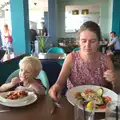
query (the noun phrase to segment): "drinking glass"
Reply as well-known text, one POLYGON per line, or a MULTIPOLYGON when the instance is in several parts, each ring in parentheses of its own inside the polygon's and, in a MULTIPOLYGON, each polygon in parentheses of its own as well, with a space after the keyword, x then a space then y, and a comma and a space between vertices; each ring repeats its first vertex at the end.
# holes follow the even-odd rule
POLYGON ((94 115, 95 117, 94 113, 95 114, 94 110, 96 109, 94 107, 92 111, 86 111, 86 110, 85 106, 82 106, 82 110, 79 105, 80 104, 82 104, 77 102, 74 106, 74 120, 94 120, 94 115))
POLYGON ((105 120, 120 120, 120 102, 118 101, 113 101, 109 102, 106 106, 106 111, 105 120))

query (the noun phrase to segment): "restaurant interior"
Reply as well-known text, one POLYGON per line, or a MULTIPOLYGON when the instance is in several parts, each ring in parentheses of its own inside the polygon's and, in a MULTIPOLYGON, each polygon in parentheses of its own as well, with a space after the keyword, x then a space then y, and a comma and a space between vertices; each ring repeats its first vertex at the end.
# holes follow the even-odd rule
MULTIPOLYGON (((80 27, 84 22, 89 21, 93 21, 97 23, 100 27, 102 34, 102 39, 100 42, 100 46, 99 51, 105 54, 105 49, 110 38, 109 35, 111 31, 115 31, 118 37, 120 36, 120 17, 119 10, 120 0, 0 0, 0 30, 2 34, 4 25, 4 24, 8 24, 12 34, 12 49, 4 48, 4 39, 1 33, 1 40, 2 44, 0 47, 0 86, 10 80, 13 76, 16 77, 16 72, 19 68, 19 61, 26 56, 33 56, 38 57, 42 64, 42 69, 45 73, 41 75, 42 82, 47 80, 48 81, 43 83, 47 89, 46 95, 37 100, 36 96, 33 96, 33 100, 26 102, 18 104, 11 103, 9 104, 2 102, 2 98, 0 96, 0 120, 21 120, 19 119, 27 120, 41 120, 54 120, 58 119, 67 120, 120 120, 116 117, 113 119, 105 119, 106 113, 105 111, 91 112, 89 116, 94 116, 94 118, 85 118, 85 114, 87 117, 89 112, 84 109, 84 107, 77 108, 77 113, 75 110, 76 108, 75 103, 71 102, 72 97, 71 93, 67 92, 66 85, 62 92, 62 98, 60 102, 60 106, 56 105, 55 101, 51 100, 48 94, 49 89, 52 87, 58 78, 60 72, 67 54, 80 50, 79 43, 76 39, 76 35, 80 27), (34 43, 31 43, 30 32, 31 26, 37 33, 34 43), (44 36, 40 34, 42 30, 41 23, 45 23, 44 24, 47 30, 47 35, 44 36), (51 116, 51 108, 54 108, 54 112, 51 116), (77 118, 77 117, 79 113, 83 117, 77 118), (31 47, 33 44, 33 48, 31 47)), ((116 55, 113 60, 114 66, 119 79, 120 73, 120 55, 116 55)), ((110 92, 109 94, 118 95, 117 100, 120 100, 119 96, 120 90, 120 83, 118 79, 115 85, 114 93, 110 92)))

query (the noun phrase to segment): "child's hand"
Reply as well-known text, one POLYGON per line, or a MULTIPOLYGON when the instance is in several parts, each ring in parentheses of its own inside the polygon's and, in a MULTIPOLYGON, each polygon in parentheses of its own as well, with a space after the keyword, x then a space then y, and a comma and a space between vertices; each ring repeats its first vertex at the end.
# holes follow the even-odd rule
POLYGON ((16 84, 20 83, 20 79, 18 77, 14 77, 11 81, 12 85, 16 85, 16 84))

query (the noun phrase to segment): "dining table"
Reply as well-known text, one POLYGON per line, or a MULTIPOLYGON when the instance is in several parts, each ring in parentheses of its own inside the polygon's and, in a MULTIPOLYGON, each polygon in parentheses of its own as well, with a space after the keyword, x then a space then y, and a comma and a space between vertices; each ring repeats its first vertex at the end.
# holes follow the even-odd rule
MULTIPOLYGON (((9 107, 10 111, 2 112, 0 112, 0 120, 74 120, 74 109, 73 105, 70 104, 67 100, 65 96, 62 96, 61 101, 60 99, 60 103, 62 107, 59 108, 59 107, 55 109, 54 113, 52 115, 50 112, 53 106, 53 100, 52 102, 50 98, 47 94, 46 96, 42 96, 41 98, 37 99, 37 101, 32 104, 22 107, 9 107)), ((0 109, 8 109, 8 107, 1 105, 0 104, 0 109)), ((97 118, 102 117, 100 116, 104 117, 104 114, 99 114, 97 118)), ((97 120, 101 120, 99 119, 94 119, 97 120)))
POLYGON ((38 55, 39 59, 43 59, 54 60, 64 60, 66 58, 66 54, 64 53, 39 53, 38 55))

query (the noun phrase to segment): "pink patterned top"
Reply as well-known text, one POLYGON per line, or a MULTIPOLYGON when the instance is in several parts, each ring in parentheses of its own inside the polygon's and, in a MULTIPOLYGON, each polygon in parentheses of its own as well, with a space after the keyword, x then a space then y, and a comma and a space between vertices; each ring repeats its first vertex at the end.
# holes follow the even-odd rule
POLYGON ((71 73, 67 81, 67 85, 68 89, 69 89, 76 86, 81 85, 97 85, 106 87, 110 84, 104 79, 103 74, 107 69, 107 62, 105 58, 106 58, 106 55, 105 55, 101 53, 100 54, 99 58, 94 61, 93 63, 89 62, 87 62, 83 61, 83 60, 80 55, 79 51, 76 51, 71 53, 72 57, 72 66, 71 73))

